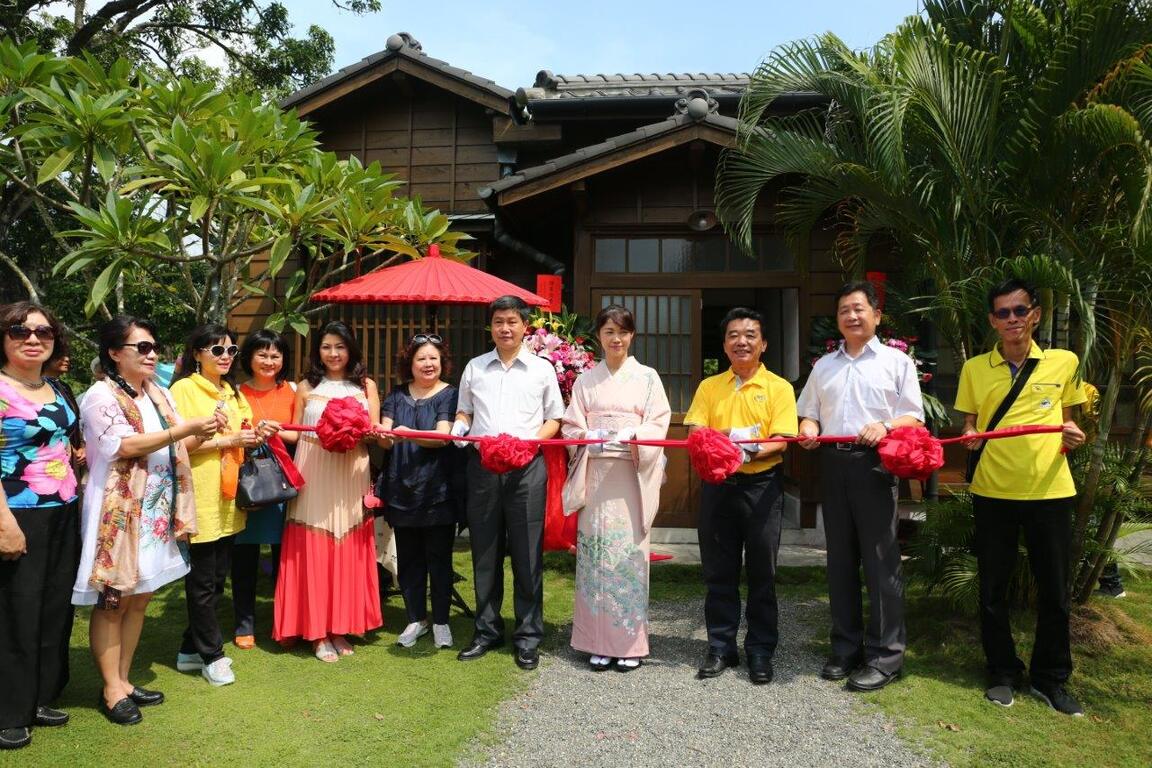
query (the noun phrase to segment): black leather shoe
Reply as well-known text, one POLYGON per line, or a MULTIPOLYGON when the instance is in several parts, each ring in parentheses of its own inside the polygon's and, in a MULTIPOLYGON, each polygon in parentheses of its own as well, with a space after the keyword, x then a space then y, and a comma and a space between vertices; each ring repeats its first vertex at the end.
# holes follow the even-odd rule
POLYGON ((44 727, 56 727, 65 725, 70 718, 68 713, 45 706, 38 706, 36 712, 34 719, 34 725, 44 727))
POLYGON ((821 670, 820 675, 823 679, 834 681, 842 680, 846 678, 851 674, 860 666, 862 660, 858 657, 854 657, 849 659, 842 659, 834 657, 830 657, 821 670))
POLYGON ((861 691, 873 691, 881 689, 900 677, 903 671, 899 669, 890 674, 885 673, 871 666, 864 666, 852 673, 848 678, 847 687, 852 690, 861 691))
POLYGON ((461 661, 470 661, 479 659, 491 650, 503 644, 499 641, 493 642, 485 642, 474 638, 469 645, 458 653, 457 659, 461 661))
POLYGON ((121 699, 109 710, 102 695, 98 697, 98 709, 110 722, 120 725, 131 725, 141 722, 142 716, 136 704, 128 696, 121 699))
POLYGON ((134 687, 128 696, 138 707, 159 705, 165 701, 165 695, 161 692, 138 687, 134 687))
POLYGON ((533 648, 517 648, 515 655, 515 663, 520 669, 528 671, 536 669, 539 663, 539 653, 537 649, 533 648))
POLYGON ((719 675, 728 667, 734 667, 739 665, 739 658, 738 654, 734 652, 730 654, 722 654, 714 650, 709 650, 706 655, 699 668, 697 678, 702 679, 715 677, 719 675))
POLYGON ((10 728, 0 729, 0 749, 17 749, 28 746, 31 742, 31 729, 27 727, 10 728))
POLYGON ((774 672, 770 656, 757 654, 755 655, 750 654, 747 659, 749 680, 754 684, 760 685, 770 683, 774 677, 774 672))

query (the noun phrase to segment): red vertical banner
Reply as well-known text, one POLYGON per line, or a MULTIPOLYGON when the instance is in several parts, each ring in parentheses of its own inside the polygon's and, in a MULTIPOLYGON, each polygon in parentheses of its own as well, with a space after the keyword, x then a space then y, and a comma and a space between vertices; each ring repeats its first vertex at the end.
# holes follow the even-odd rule
POLYGON ((562 277, 558 275, 537 275, 536 293, 542 297, 548 299, 549 304, 542 308, 550 312, 557 313, 561 311, 562 307, 562 277))
POLYGON ((886 299, 886 291, 887 273, 878 271, 870 271, 865 273, 865 279, 874 286, 878 301, 880 310, 884 310, 886 299))

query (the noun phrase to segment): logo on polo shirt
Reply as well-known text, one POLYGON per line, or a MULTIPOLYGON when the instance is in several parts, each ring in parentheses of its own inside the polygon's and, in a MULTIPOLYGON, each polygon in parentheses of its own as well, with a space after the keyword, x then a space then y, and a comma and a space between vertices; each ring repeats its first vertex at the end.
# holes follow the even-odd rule
POLYGON ((759 403, 763 403, 767 402, 767 398, 766 394, 762 393, 757 393, 753 398, 754 402, 759 403))

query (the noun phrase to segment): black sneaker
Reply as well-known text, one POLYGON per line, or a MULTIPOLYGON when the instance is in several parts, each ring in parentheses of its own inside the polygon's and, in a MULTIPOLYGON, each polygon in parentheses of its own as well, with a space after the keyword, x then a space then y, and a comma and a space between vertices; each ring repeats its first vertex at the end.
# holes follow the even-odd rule
POLYGON ((1068 693, 1063 684, 1032 684, 1031 693, 1053 709, 1064 714, 1077 717, 1083 716, 1084 712, 1079 702, 1068 693))
POLYGON ((1013 688, 1009 685, 1001 684, 991 686, 987 688, 984 695, 987 700, 997 705, 1004 707, 1011 707, 1014 702, 1014 693, 1013 688))
POLYGON ((0 729, 0 749, 17 749, 25 747, 29 745, 31 741, 31 730, 27 727, 15 727, 11 728, 0 729))
POLYGON ((1122 598, 1126 596, 1126 592, 1123 586, 1118 584, 1105 586, 1101 585, 1098 589, 1094 590, 1096 594, 1106 597, 1113 598, 1122 598))

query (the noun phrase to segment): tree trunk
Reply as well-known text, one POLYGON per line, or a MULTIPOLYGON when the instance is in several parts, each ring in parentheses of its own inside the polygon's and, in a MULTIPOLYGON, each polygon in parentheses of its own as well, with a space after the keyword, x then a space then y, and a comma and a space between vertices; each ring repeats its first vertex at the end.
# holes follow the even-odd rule
POLYGON ((1094 506, 1104 462, 1104 457, 1119 391, 1120 373, 1119 366, 1114 363, 1109 366, 1108 380, 1101 399, 1101 410, 1098 433, 1093 444, 1087 477, 1081 492, 1075 515, 1070 566, 1071 573, 1079 573, 1080 564, 1084 554, 1085 537, 1090 516, 1094 506))

